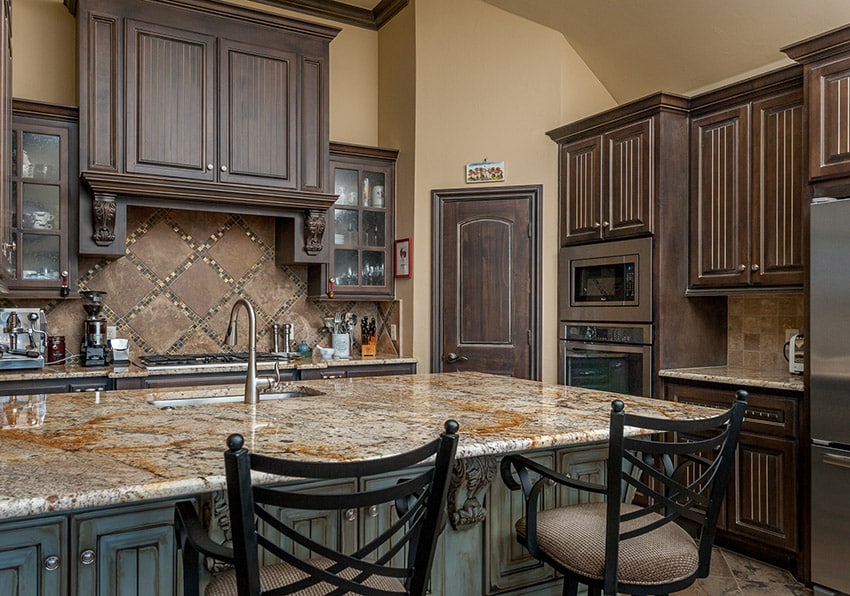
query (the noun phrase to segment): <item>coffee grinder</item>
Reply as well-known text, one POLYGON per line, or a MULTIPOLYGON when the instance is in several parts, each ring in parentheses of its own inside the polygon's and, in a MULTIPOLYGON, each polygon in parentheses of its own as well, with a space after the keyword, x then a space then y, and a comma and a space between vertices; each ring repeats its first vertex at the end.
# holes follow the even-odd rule
POLYGON ((90 290, 81 292, 83 300, 83 307, 88 316, 84 321, 83 338, 81 348, 81 365, 86 366, 106 366, 108 354, 107 333, 107 320, 100 314, 103 307, 103 297, 107 292, 90 290))

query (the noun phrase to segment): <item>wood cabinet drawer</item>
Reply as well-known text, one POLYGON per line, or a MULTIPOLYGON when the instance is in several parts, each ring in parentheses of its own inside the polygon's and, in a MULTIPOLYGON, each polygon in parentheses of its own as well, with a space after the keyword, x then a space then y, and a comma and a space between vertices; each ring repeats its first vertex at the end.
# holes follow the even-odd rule
MULTIPOLYGON (((756 389, 750 389, 743 387, 749 394, 745 418, 742 429, 749 432, 780 437, 794 438, 798 436, 797 415, 797 402, 795 398, 777 393, 764 393, 756 389)), ((734 399, 734 392, 740 387, 721 385, 695 385, 679 383, 667 383, 665 387, 665 398, 669 400, 728 409, 734 399)))

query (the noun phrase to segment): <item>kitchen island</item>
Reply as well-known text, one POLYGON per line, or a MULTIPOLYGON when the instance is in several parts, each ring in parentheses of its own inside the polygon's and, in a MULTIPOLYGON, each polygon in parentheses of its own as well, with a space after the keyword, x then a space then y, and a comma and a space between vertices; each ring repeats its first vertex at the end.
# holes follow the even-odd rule
MULTIPOLYGON (((187 399, 241 392, 241 386, 184 389, 115 391, 47 395, 43 422, 0 430, 4 448, 0 458, 0 519, 0 545, 9 546, 3 531, 55 524, 58 533, 69 532, 71 553, 70 594, 83 594, 84 565, 116 565, 118 561, 99 556, 81 543, 92 517, 136 515, 137 523, 159 520, 156 540, 160 547, 157 571, 174 562, 169 512, 174 499, 212 493, 224 488, 223 455, 227 435, 235 432, 244 435, 248 449, 270 455, 311 460, 346 460, 376 457, 400 452, 436 437, 449 417, 460 422, 457 473, 448 507, 451 522, 435 567, 435 593, 445 593, 441 581, 447 577, 466 594, 483 593, 553 579, 529 562, 522 563, 534 573, 519 573, 515 554, 502 552, 500 544, 511 551, 515 497, 503 489, 494 472, 500 455, 523 450, 583 477, 602 479, 610 406, 611 399, 622 398, 628 410, 654 416, 689 418, 713 412, 700 406, 614 394, 475 373, 436 374, 298 382, 323 395, 263 401, 254 406, 241 403, 178 406, 165 410, 148 402, 157 399, 187 399), (505 586, 494 580, 494 573, 506 577, 505 586), (493 570, 495 560, 504 560, 506 567, 493 570)), ((171 594, 174 574, 169 572, 157 594, 171 594)), ((108 568, 91 574, 94 582, 110 576, 108 568)), ((101 593, 135 593, 101 586, 101 593)))

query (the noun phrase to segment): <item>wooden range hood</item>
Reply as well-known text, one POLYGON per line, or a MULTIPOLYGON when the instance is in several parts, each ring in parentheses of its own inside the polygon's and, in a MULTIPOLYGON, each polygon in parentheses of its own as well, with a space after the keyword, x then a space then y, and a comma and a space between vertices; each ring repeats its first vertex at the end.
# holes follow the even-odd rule
POLYGON ((329 253, 323 242, 327 211, 338 198, 329 192, 329 44, 340 28, 244 8, 215 0, 65 0, 69 9, 76 12, 78 31, 80 126, 80 255, 120 257, 125 251, 127 205, 276 216, 280 229, 291 232, 296 245, 287 250, 293 263, 326 262, 329 253))

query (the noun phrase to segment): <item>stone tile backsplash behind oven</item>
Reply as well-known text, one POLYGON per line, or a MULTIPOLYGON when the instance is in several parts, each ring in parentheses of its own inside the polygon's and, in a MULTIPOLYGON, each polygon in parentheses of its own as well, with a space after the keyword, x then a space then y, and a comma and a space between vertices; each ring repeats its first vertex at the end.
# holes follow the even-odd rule
POLYGON ((727 331, 728 335, 727 362, 729 366, 741 366, 766 370, 787 370, 787 362, 783 356, 783 347, 786 341, 786 329, 793 329, 803 331, 804 314, 802 294, 782 294, 774 295, 730 296, 728 300, 728 316, 727 331))
MULTIPOLYGON (((272 323, 292 323, 295 340, 306 339, 310 345, 330 345, 321 317, 339 310, 377 319, 380 354, 398 354, 397 344, 390 339, 390 325, 399 323, 399 303, 393 302, 307 301, 307 267, 276 267, 274 261, 274 219, 270 217, 135 207, 128 208, 128 233, 126 255, 113 261, 86 259, 80 260, 80 288, 106 291, 104 312, 109 324, 117 327, 117 336, 131 339, 131 353, 189 353, 222 351, 231 305, 239 297, 246 297, 257 310, 258 350, 272 350, 272 323)), ((2 306, 40 306, 46 309, 50 334, 65 335, 68 351, 78 354, 85 315, 80 300, 31 301, 2 299, 2 306)), ((240 313, 239 341, 244 350, 248 327, 246 312, 240 313)))

